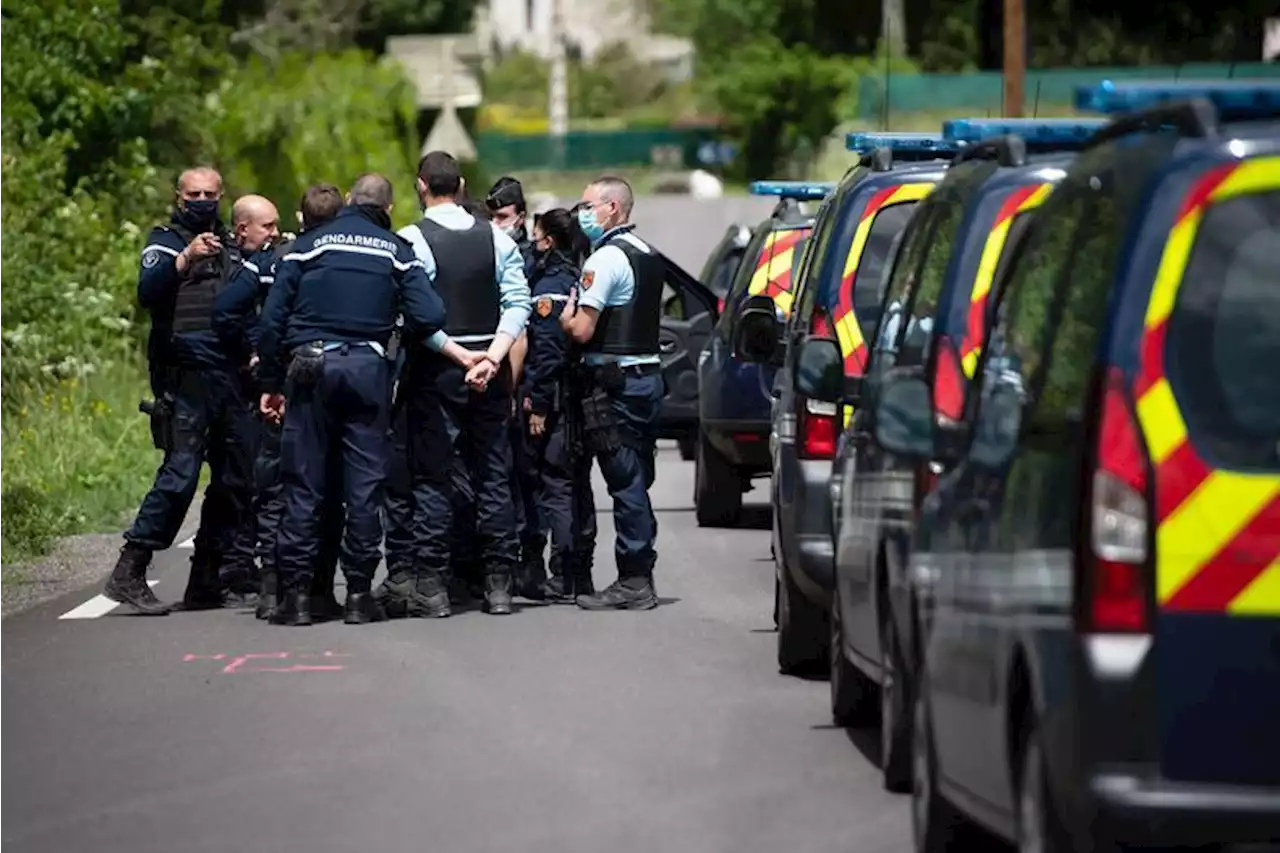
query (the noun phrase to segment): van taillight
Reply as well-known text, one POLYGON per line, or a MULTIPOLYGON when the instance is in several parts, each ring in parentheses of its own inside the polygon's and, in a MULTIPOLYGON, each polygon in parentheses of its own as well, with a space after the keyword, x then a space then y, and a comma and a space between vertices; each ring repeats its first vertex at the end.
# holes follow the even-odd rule
POLYGON ((725 309, 726 301, 725 297, 722 296, 718 298, 718 314, 723 314, 725 309))
POLYGON ((966 381, 958 351, 954 343, 949 337, 941 336, 938 341, 937 350, 936 371, 933 380, 933 404, 935 417, 942 423, 958 421, 962 417, 965 394, 966 381))
POLYGON ((1125 378, 1118 369, 1110 368, 1104 384, 1100 428, 1094 455, 1095 461, 1092 478, 1090 527, 1091 567, 1083 588, 1087 597, 1088 630, 1100 633, 1143 633, 1149 631, 1148 526, 1150 520, 1148 463, 1133 409, 1125 392, 1125 378))
MULTIPOLYGON (((805 398, 797 419, 797 435, 799 439, 799 456, 805 459, 834 459, 839 429, 837 417, 840 409, 836 404, 805 398)), ((835 327, 823 311, 815 311, 810 322, 810 337, 835 339, 835 327)))

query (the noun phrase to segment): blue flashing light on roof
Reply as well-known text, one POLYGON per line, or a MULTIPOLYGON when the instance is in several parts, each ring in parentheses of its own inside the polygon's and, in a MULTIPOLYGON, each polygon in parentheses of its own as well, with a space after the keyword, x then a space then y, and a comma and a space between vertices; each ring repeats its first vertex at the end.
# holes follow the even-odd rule
POLYGON ((989 138, 1007 135, 1016 135, 1023 139, 1031 150, 1067 149, 1083 147, 1096 131, 1107 125, 1107 119, 1019 119, 1003 118, 995 119, 970 118, 945 121, 942 126, 942 137, 960 145, 973 144, 989 138))
POLYGON ((1237 80, 1164 82, 1148 81, 1120 82, 1106 80, 1094 86, 1081 86, 1076 89, 1075 106, 1079 110, 1111 115, 1148 109, 1165 103, 1200 98, 1208 100, 1217 108, 1220 118, 1229 121, 1280 117, 1280 80, 1237 80))
POLYGON ((806 200, 822 200, 835 189, 836 184, 829 182, 775 181, 755 181, 750 186, 751 195, 770 196, 776 196, 787 199, 806 200))
POLYGON ((958 145, 935 134, 919 133, 856 132, 846 135, 846 150, 865 153, 879 147, 889 147, 895 155, 927 154, 939 157, 954 155, 959 149, 958 145))

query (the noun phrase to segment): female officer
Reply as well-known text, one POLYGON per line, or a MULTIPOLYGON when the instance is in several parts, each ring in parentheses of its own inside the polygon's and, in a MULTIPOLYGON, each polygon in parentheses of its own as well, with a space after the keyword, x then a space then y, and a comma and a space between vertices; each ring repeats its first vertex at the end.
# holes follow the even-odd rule
POLYGON ((528 332, 529 347, 522 393, 536 480, 535 499, 550 532, 552 577, 543 585, 544 597, 552 602, 573 603, 578 595, 592 594, 591 568, 596 535, 594 506, 590 480, 590 457, 572 446, 576 443, 575 413, 571 410, 568 390, 571 341, 559 325, 559 315, 579 277, 581 264, 589 247, 573 215, 561 207, 536 216, 533 227, 535 262, 530 281, 534 309, 528 332))

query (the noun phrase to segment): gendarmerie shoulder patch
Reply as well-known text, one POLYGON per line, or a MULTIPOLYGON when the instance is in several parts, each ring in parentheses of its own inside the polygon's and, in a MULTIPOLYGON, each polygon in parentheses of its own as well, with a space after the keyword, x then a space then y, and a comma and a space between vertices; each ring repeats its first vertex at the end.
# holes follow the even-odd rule
POLYGON ((589 289, 594 282, 595 274, 594 270, 588 270, 583 272, 581 280, 581 283, 584 289, 589 289))
POLYGON ((536 308, 537 314, 544 319, 550 315, 552 308, 552 300, 548 297, 544 296, 539 298, 536 303, 536 308))

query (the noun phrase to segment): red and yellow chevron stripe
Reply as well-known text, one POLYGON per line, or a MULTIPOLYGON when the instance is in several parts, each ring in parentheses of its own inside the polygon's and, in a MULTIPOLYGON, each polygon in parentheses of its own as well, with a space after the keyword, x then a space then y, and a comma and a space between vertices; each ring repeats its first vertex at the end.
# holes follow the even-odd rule
POLYGON ((1138 413, 1155 472, 1157 599, 1167 611, 1225 612, 1237 615, 1280 615, 1280 473, 1250 474, 1214 468, 1189 441, 1184 419, 1165 374, 1164 347, 1166 327, 1204 212, 1211 204, 1249 193, 1280 190, 1280 157, 1261 157, 1216 167, 1199 179, 1188 193, 1172 227, 1161 258, 1146 313, 1135 392, 1138 413))
POLYGON ((756 268, 748 286, 748 296, 768 295, 785 315, 789 317, 794 299, 792 292, 792 271, 796 258, 795 253, 800 243, 810 235, 811 228, 798 228, 772 232, 767 236, 756 264, 756 268))
POLYGON ((1054 187, 1049 182, 1016 188, 998 211, 982 252, 970 297, 970 302, 964 339, 961 344, 961 361, 965 376, 972 379, 984 342, 987 305, 997 267, 1014 220, 1017 215, 1040 206, 1054 187))
POLYGON ((889 186, 871 195, 859 216, 859 220, 845 261, 834 319, 834 323, 847 377, 857 377, 863 374, 867 359, 867 348, 858 323, 853 302, 853 284, 876 214, 890 206, 922 200, 936 185, 931 182, 917 182, 889 186))

